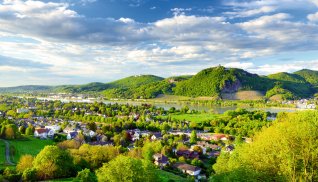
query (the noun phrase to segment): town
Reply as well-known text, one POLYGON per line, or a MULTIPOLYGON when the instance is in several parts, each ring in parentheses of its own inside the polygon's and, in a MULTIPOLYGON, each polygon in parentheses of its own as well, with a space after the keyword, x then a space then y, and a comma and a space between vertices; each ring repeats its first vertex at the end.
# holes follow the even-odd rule
POLYGON ((126 153, 141 152, 140 157, 151 161, 160 169, 185 178, 204 181, 208 178, 212 171, 212 165, 216 162, 216 158, 223 152, 227 152, 231 153, 237 145, 244 142, 248 143, 252 141, 250 137, 264 126, 269 126, 275 114, 267 113, 263 111, 255 111, 251 112, 241 109, 234 111, 229 111, 223 114, 209 114, 213 118, 193 121, 184 119, 180 120, 176 119, 175 116, 197 116, 208 115, 198 111, 190 110, 186 107, 179 110, 172 108, 165 110, 148 104, 144 104, 139 106, 114 104, 75 102, 70 102, 64 103, 58 100, 41 100, 30 98, 0 96, 0 112, 3 119, 1 131, 3 139, 18 139, 25 136, 30 136, 43 140, 52 140, 59 146, 68 146, 65 148, 78 148, 83 145, 100 146, 111 146, 120 147, 122 153, 126 153), (246 117, 246 121, 241 122, 237 122, 237 118, 246 117), (13 133, 8 132, 10 128, 13 128, 13 133), (235 126, 229 130, 230 125, 235 126), (148 147, 155 145, 157 147, 148 147))

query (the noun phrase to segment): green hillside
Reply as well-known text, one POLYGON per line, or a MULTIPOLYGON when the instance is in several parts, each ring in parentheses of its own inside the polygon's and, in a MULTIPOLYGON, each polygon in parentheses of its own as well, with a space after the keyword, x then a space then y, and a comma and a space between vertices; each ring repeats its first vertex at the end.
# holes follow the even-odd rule
POLYGON ((296 74, 294 74, 283 72, 278 73, 269 75, 268 74, 268 78, 277 80, 282 81, 298 83, 306 83, 307 81, 302 77, 296 74))
POLYGON ((301 70, 293 73, 297 75, 298 75, 304 79, 309 83, 315 86, 318 86, 318 71, 315 71, 306 69, 303 69, 301 70))
POLYGON ((109 83, 107 84, 111 87, 109 88, 128 88, 137 87, 151 83, 160 81, 164 80, 164 78, 152 75, 140 75, 136 76, 132 76, 122 79, 109 83))
POLYGON ((0 93, 16 93, 33 92, 45 92, 49 91, 54 87, 49 86, 33 85, 27 85, 25 86, 9 87, 3 87, 1 88, 0 86, 0 93))
POLYGON ((271 90, 271 94, 267 94, 267 95, 271 95, 276 92, 274 91, 278 91, 280 92, 276 94, 287 94, 285 97, 290 98, 292 93, 293 96, 300 97, 310 97, 315 91, 312 85, 309 83, 302 77, 296 74, 294 74, 282 72, 283 73, 278 73, 270 75, 268 75, 268 78, 272 79, 275 83, 276 87, 275 88, 271 90))
POLYGON ((53 86, 25 86, 4 88, 0 88, 0 93, 13 93, 54 92, 77 93, 82 93, 99 94, 109 98, 114 98, 135 99, 139 98, 146 99, 155 98, 160 95, 164 94, 169 95, 183 96, 195 98, 205 97, 212 98, 232 98, 237 99, 246 98, 251 99, 248 93, 256 93, 254 98, 262 98, 263 94, 267 98, 278 96, 283 99, 303 98, 312 96, 317 92, 318 84, 318 71, 306 70, 301 70, 294 73, 287 73, 283 72, 264 76, 255 75, 241 69, 231 68, 226 68, 222 66, 218 66, 202 70, 194 76, 189 75, 164 78, 152 75, 146 75, 132 76, 108 83, 95 82, 82 85, 64 85, 52 87, 53 86), (241 91, 254 91, 252 92, 242 92, 241 96, 235 94, 241 91))
POLYGON ((257 76, 259 75, 249 73, 241 69, 231 68, 227 68, 220 66, 218 67, 210 68, 203 70, 188 80, 176 84, 174 91, 175 95, 180 95, 192 97, 209 96, 213 97, 214 96, 218 96, 222 93, 232 93, 236 92, 240 90, 254 90, 265 91, 274 85, 274 84, 267 79, 268 78, 257 76))

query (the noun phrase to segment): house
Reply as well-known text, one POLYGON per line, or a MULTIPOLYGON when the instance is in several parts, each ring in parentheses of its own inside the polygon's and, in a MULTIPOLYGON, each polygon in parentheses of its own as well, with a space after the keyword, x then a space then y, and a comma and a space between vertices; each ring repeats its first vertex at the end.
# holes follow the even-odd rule
POLYGON ((28 113, 29 111, 29 109, 23 108, 19 108, 19 110, 18 108, 16 112, 19 114, 22 113, 28 113))
POLYGON ((211 134, 209 133, 199 133, 198 132, 197 137, 203 140, 207 140, 208 141, 213 139, 211 134))
POLYGON ((152 137, 151 135, 151 140, 157 140, 162 139, 162 137, 161 133, 157 132, 159 133, 153 133, 152 137))
POLYGON ((73 139, 78 135, 78 132, 69 132, 67 136, 67 138, 68 140, 73 139))
POLYGON ((89 136, 92 137, 96 135, 96 133, 94 131, 90 130, 89 132, 89 136))
POLYGON ((201 170, 202 169, 196 166, 191 165, 184 163, 177 163, 173 166, 176 168, 180 170, 184 173, 188 174, 192 176, 198 176, 200 174, 201 170))
POLYGON ((37 137, 45 139, 49 136, 48 135, 49 130, 44 128, 37 128, 36 130, 35 128, 34 136, 37 137))
POLYGON ((75 128, 71 127, 66 127, 63 131, 63 132, 68 134, 69 133, 74 132, 77 130, 75 128))
POLYGON ((223 140, 223 141, 227 140, 227 138, 225 134, 215 134, 212 136, 212 140, 216 141, 223 140))
POLYGON ((210 158, 215 158, 219 156, 220 155, 220 151, 210 151, 212 152, 207 152, 207 157, 210 158))
POLYGON ((178 157, 182 156, 188 159, 190 158, 191 159, 197 158, 198 160, 199 156, 199 153, 195 151, 185 150, 178 150, 176 153, 176 154, 178 157))
POLYGON ((232 152, 234 150, 234 146, 232 145, 228 145, 225 149, 226 152, 232 152))
POLYGON ((137 132, 135 132, 132 136, 132 141, 135 141, 140 139, 140 134, 137 132))
POLYGON ((53 133, 58 133, 61 129, 61 127, 57 125, 52 125, 48 126, 45 126, 46 129, 52 130, 55 132, 53 133))
POLYGON ((202 148, 202 153, 205 154, 206 154, 207 149, 209 148, 213 150, 221 150, 221 147, 215 144, 209 144, 208 142, 204 141, 198 141, 196 145, 192 145, 191 148, 192 149, 195 147, 193 146, 198 146, 202 148))
POLYGON ((158 154, 154 154, 153 157, 155 161, 154 160, 155 165, 162 167, 164 167, 169 164, 168 156, 167 158, 165 155, 157 153, 158 154))

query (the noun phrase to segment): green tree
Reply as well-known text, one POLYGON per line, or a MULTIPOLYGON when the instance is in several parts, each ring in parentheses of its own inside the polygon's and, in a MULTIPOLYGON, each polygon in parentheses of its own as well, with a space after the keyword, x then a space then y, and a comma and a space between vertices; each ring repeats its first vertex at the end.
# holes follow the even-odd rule
POLYGON ((101 168, 96 171, 96 176, 97 174, 98 181, 113 182, 138 182, 142 181, 147 182, 152 182, 158 181, 158 179, 156 175, 156 170, 152 163, 125 156, 119 156, 112 160, 109 163, 105 163, 102 168, 101 168))
POLYGON ((33 134, 33 129, 31 127, 27 127, 25 133, 27 135, 33 135, 34 133, 33 134))
POLYGON ((23 171, 22 176, 22 181, 27 182, 33 182, 37 180, 36 177, 36 170, 33 168, 27 168, 27 169, 23 171))
POLYGON ((21 156, 18 163, 16 167, 16 170, 21 173, 25 170, 33 167, 33 164, 32 164, 34 160, 34 157, 31 155, 24 155, 22 156, 21 156))
POLYGON ((280 116, 277 123, 259 133, 253 138, 253 142, 249 144, 243 144, 237 147, 231 155, 224 153, 217 159, 217 163, 213 167, 216 173, 216 177, 235 176, 234 174, 243 173, 243 174, 250 173, 259 178, 266 179, 270 181, 318 181, 318 132, 317 128, 318 122, 318 111, 308 111, 306 112, 302 112, 290 113, 280 116))
POLYGON ((94 173, 93 173, 88 169, 87 168, 83 170, 78 172, 78 173, 74 181, 77 182, 75 181, 84 182, 97 182, 97 179, 94 173))
POLYGON ((72 158, 67 151, 65 151, 56 146, 46 146, 45 148, 41 150, 39 154, 35 157, 33 164, 35 169, 36 169, 38 177, 41 179, 50 179, 54 178, 67 177, 73 174, 73 160, 72 158))
POLYGON ((195 144, 196 143, 198 139, 197 140, 197 135, 196 130, 193 130, 191 133, 190 138, 190 142, 191 144, 195 144))

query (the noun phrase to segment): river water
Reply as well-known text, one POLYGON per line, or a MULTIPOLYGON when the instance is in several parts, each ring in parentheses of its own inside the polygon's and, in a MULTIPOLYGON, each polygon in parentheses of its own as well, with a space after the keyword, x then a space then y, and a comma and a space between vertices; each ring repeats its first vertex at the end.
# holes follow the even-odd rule
MULTIPOLYGON (((204 111, 217 113, 221 114, 229 110, 234 110, 239 107, 234 107, 214 106, 200 105, 195 105, 183 103, 174 103, 154 102, 137 101, 121 100, 116 101, 112 100, 90 100, 84 99, 80 100, 74 99, 67 99, 49 98, 39 97, 36 99, 43 100, 59 100, 62 102, 67 102, 65 103, 72 102, 85 102, 92 103, 96 101, 99 102, 101 101, 106 104, 116 104, 114 103, 122 104, 139 105, 148 103, 157 107, 161 107, 165 109, 166 110, 170 109, 171 107, 175 107, 176 109, 180 109, 185 106, 187 106, 192 110, 204 111)), ((252 110, 262 110, 268 112, 274 113, 283 112, 294 112, 300 109, 290 108, 258 108, 244 107, 240 107, 251 111, 252 110)))

